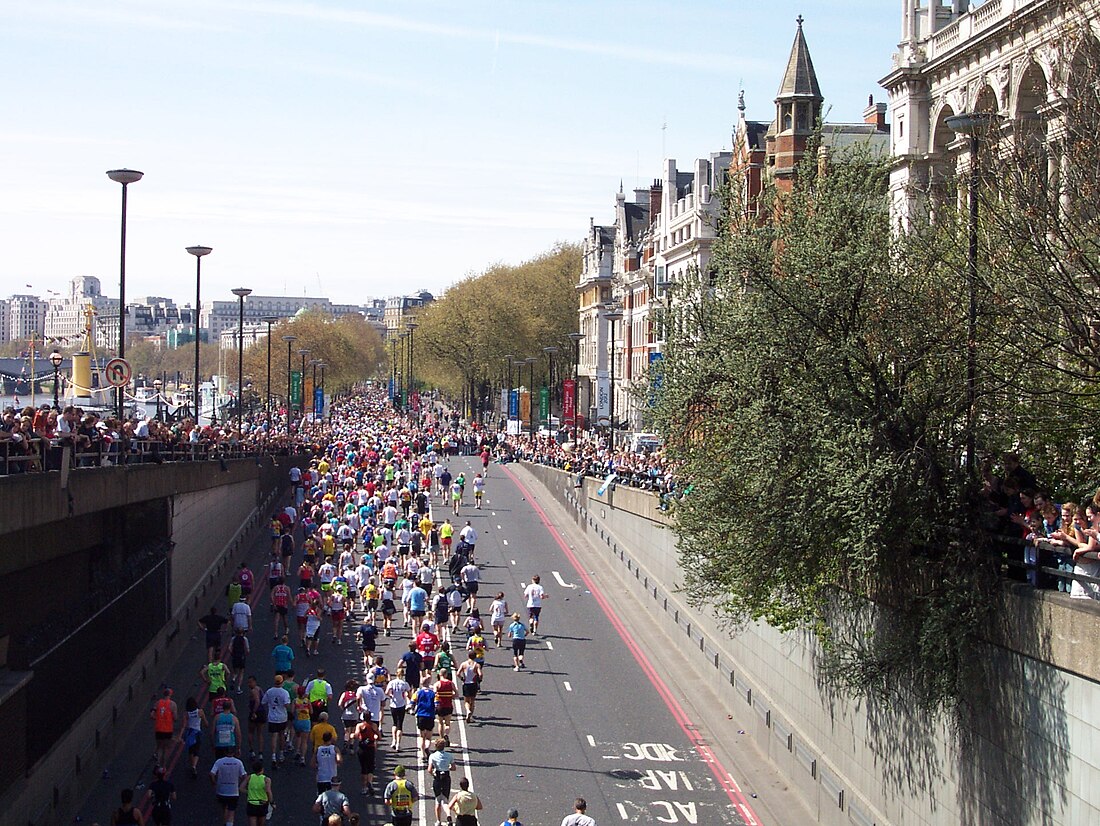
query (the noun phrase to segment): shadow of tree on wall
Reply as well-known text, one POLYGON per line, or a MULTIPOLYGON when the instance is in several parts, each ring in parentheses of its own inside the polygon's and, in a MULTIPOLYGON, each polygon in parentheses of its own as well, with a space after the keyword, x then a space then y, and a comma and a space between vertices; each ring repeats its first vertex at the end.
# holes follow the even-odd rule
MULTIPOLYGON (((867 690, 873 686, 839 685, 812 634, 803 634, 803 642, 814 655, 815 678, 825 709, 839 729, 850 723, 852 705, 866 713, 865 747, 872 753, 884 798, 922 799, 930 815, 951 804, 943 798, 955 786, 955 806, 961 826, 1026 826, 1064 823, 1071 755, 1066 700, 1068 674, 1054 666, 1049 624, 1043 620, 1043 601, 1040 597, 1006 593, 1003 610, 995 613, 999 627, 989 629, 988 640, 973 640, 956 711, 934 712, 921 708, 912 685, 894 685, 888 693, 867 690)), ((851 641, 874 637, 880 645, 884 637, 900 633, 888 612, 867 606, 855 611, 847 600, 834 606, 833 613, 848 611, 845 623, 834 622, 851 641)))

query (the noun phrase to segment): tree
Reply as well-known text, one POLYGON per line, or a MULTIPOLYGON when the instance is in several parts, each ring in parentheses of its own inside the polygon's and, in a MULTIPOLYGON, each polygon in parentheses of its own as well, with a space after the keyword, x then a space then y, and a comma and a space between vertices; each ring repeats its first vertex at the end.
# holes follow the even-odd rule
POLYGON ((576 329, 577 302, 574 286, 580 269, 580 249, 574 244, 559 244, 549 251, 519 265, 495 265, 456 284, 418 316, 419 327, 415 332, 414 377, 476 402, 486 396, 491 386, 502 386, 503 361, 507 353, 519 358, 530 355, 540 357, 535 381, 544 381, 548 367, 541 348, 558 345, 563 359, 558 365, 571 364, 573 349, 567 334, 576 329))

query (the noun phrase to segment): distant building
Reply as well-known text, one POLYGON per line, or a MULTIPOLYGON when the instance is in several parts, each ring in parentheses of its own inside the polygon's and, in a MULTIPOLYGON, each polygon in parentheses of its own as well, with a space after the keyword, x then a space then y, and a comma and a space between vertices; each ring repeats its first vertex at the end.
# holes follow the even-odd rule
POLYGON ((612 278, 616 239, 616 226, 597 225, 590 218, 590 226, 582 246, 582 267, 576 288, 578 293, 579 331, 584 337, 580 343, 580 356, 577 371, 580 384, 576 391, 576 410, 583 415, 587 422, 594 422, 601 416, 609 413, 608 326, 600 316, 612 298, 612 278))
MULTIPOLYGON (((310 310, 317 309, 329 315, 333 315, 333 304, 328 298, 279 296, 249 295, 244 299, 244 316, 246 324, 259 322, 265 317, 270 316, 281 320, 293 317, 297 312, 303 309, 310 310)), ((236 299, 222 301, 204 301, 200 313, 200 326, 206 333, 210 341, 219 340, 223 331, 230 328, 237 329, 239 322, 239 305, 236 299)))
POLYGON ((398 334, 405 331, 407 323, 412 320, 421 309, 434 301, 434 296, 426 290, 421 290, 413 294, 401 296, 393 296, 385 300, 385 307, 383 313, 383 322, 387 337, 398 334))
POLYGON ((40 339, 44 336, 46 311, 48 307, 47 302, 35 296, 22 294, 16 294, 6 300, 8 325, 7 340, 29 341, 32 336, 40 339))

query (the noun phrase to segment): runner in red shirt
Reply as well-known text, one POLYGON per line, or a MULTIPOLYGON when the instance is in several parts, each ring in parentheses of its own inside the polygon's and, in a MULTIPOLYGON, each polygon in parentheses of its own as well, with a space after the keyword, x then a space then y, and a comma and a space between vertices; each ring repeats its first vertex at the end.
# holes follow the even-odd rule
POLYGON ((282 634, 289 634, 287 618, 292 593, 281 577, 271 591, 271 602, 275 617, 274 622, 274 640, 280 639, 280 622, 282 625, 282 634))
POLYGON ((438 650, 440 642, 438 636, 433 633, 431 629, 432 627, 430 622, 424 622, 420 632, 415 639, 418 652, 422 658, 422 668, 424 673, 430 672, 434 667, 435 658, 438 650))

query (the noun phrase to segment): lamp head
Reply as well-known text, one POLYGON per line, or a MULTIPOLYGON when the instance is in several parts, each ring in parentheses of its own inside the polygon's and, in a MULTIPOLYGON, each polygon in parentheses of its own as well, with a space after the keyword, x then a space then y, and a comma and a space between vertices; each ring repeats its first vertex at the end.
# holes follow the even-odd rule
POLYGON ((304 357, 309 355, 311 351, 307 348, 302 348, 297 351, 299 355, 303 356, 304 357))
POLYGON ((163 383, 161 379, 158 378, 153 381, 153 386, 155 390, 159 393, 163 385, 163 383))
POLYGON ((268 324, 272 324, 278 322, 279 318, 275 316, 265 316, 261 319, 268 324))
POLYGON ((233 289, 232 293, 239 298, 243 298, 251 294, 252 290, 249 288, 238 287, 233 289))
POLYGON ((1001 120, 1001 116, 996 113, 987 111, 964 113, 947 117, 944 121, 945 125, 954 132, 968 135, 979 134, 1001 120))
POLYGON ((107 175, 113 181, 125 185, 136 182, 142 179, 143 173, 139 171, 127 169, 108 170, 107 175))
POLYGON ((297 340, 297 336, 289 334, 282 336, 282 340, 288 344, 297 340))
POLYGON ((556 346, 547 346, 542 348, 544 353, 549 355, 553 355, 559 352, 560 348, 556 346))
POLYGON ((585 334, 578 332, 572 332, 567 335, 568 338, 575 343, 579 343, 581 341, 585 338, 585 334))
POLYGON ((212 252, 212 248, 205 246, 198 245, 196 246, 190 246, 185 248, 188 253, 198 258, 200 258, 212 252))
POLYGON ((55 368, 61 367, 60 366, 63 361, 63 357, 61 353, 56 349, 54 349, 49 356, 49 360, 55 368))
POLYGON ((612 311, 604 313, 603 316, 607 321, 614 322, 620 321, 623 319, 623 315, 622 311, 614 310, 616 311, 612 311))

